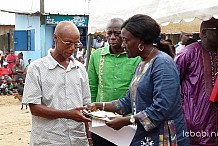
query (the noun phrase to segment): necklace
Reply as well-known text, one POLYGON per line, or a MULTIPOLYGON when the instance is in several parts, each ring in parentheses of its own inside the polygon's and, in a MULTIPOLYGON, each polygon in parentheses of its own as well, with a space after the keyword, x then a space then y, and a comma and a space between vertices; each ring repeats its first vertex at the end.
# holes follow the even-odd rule
POLYGON ((141 61, 139 65, 139 70, 138 68, 139 74, 143 71, 146 61, 145 63, 145 61, 141 61))
POLYGON ((152 48, 152 49, 145 59, 144 59, 140 62, 138 72, 139 70, 139 74, 142 73, 143 69, 144 71, 145 63, 146 65, 148 61, 145 60, 148 59, 155 49, 155 47, 152 48), (144 60, 144 61, 143 62, 143 60, 144 60))
POLYGON ((144 60, 145 61, 148 57, 149 59, 149 57, 155 49, 155 47, 152 48, 152 49, 147 56, 147 57, 142 60, 143 61, 144 60))

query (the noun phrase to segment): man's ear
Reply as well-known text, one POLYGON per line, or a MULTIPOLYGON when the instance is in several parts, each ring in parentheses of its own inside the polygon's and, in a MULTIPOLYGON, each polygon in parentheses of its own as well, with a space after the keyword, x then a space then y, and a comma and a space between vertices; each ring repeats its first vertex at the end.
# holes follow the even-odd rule
POLYGON ((58 40, 57 39, 57 35, 55 33, 53 36, 54 41, 58 40))
POLYGON ((202 32, 199 33, 199 38, 202 38, 202 32))
POLYGON ((202 33, 202 37, 205 37, 203 38, 207 37, 206 34, 206 30, 204 29, 200 32, 202 33))
POLYGON ((206 34, 206 30, 203 30, 199 33, 199 37, 202 38, 206 38, 207 37, 206 34))

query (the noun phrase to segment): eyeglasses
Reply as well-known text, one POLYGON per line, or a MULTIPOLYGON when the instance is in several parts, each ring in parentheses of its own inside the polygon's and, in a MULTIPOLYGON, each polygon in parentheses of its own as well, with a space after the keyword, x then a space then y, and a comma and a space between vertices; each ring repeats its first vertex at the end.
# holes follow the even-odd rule
POLYGON ((205 31, 211 30, 213 32, 218 33, 218 29, 216 27, 213 27, 209 28, 204 28, 202 29, 202 33, 205 34, 207 32, 205 31))
POLYGON ((214 27, 215 28, 204 28, 203 27, 202 32, 206 32, 208 30, 217 31, 218 29, 214 27))
POLYGON ((66 42, 61 39, 61 37, 60 37, 57 35, 56 35, 66 47, 71 47, 73 44, 75 48, 79 47, 81 43, 82 42, 66 42))
POLYGON ((216 30, 218 28, 203 28, 203 30, 216 30))

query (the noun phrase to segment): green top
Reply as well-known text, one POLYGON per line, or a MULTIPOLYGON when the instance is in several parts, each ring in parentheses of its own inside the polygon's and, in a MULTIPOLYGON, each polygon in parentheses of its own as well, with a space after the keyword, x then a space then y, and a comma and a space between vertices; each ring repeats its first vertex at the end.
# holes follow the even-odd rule
POLYGON ((139 63, 140 59, 139 57, 135 58, 129 58, 126 56, 126 52, 124 52, 118 55, 112 54, 110 53, 109 46, 105 46, 104 48, 101 48, 94 51, 91 56, 90 59, 88 67, 88 74, 91 93, 91 96, 92 102, 97 102, 101 101, 108 102, 120 98, 124 97, 128 88, 135 70, 136 65, 139 63), (100 86, 99 82, 99 67, 101 63, 99 62, 103 62, 102 77, 102 85, 104 86, 100 86), (102 98, 100 98, 100 93, 102 92, 102 98), (103 57, 103 61, 99 61, 101 60, 101 56, 103 57), (99 90, 103 88, 103 90, 101 91, 99 90))
POLYGON ((13 88, 13 84, 8 84, 10 85, 7 84, 8 91, 9 89, 11 91, 13 88))

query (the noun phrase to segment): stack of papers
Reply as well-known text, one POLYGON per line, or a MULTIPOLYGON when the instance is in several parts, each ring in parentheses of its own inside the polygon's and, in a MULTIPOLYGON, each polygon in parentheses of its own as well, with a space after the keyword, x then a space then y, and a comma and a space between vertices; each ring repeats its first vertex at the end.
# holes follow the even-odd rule
POLYGON ((108 121, 112 118, 118 117, 122 117, 123 116, 112 112, 103 111, 97 110, 99 111, 89 112, 85 110, 83 110, 82 113, 87 116, 92 118, 93 119, 97 119, 101 120, 108 121))
POLYGON ((106 125, 104 120, 93 118, 92 120, 92 124, 90 128, 88 129, 92 132, 102 137, 115 144, 119 146, 129 146, 135 134, 137 126, 129 125, 124 127, 119 130, 115 130, 110 127, 109 127, 106 125))

